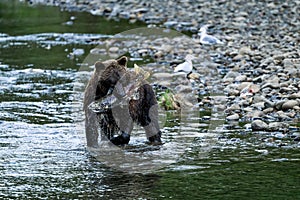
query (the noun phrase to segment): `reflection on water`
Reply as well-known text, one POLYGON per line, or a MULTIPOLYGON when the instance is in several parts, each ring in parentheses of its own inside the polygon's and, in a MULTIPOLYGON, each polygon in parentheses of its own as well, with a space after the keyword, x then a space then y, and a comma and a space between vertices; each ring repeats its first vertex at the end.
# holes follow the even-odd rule
MULTIPOLYGON (((300 171, 299 164, 300 158, 299 143, 288 136, 280 137, 274 133, 266 133, 254 134, 233 124, 226 125, 229 129, 215 130, 206 119, 210 117, 210 110, 202 111, 198 117, 192 117, 188 122, 181 120, 173 113, 167 113, 167 120, 165 124, 163 139, 166 143, 159 149, 146 149, 143 129, 135 128, 131 146, 127 146, 128 154, 145 151, 157 154, 159 162, 169 162, 166 167, 155 172, 143 174, 120 171, 105 165, 85 150, 84 135, 78 132, 74 124, 74 118, 81 109, 81 104, 75 104, 73 88, 75 79, 80 75, 89 76, 83 72, 77 73, 80 63, 89 51, 100 41, 117 32, 135 27, 124 22, 118 23, 91 16, 85 13, 60 12, 57 8, 42 7, 34 8, 9 0, 0 2, 0 143, 0 198, 9 199, 45 198, 54 199, 171 199, 232 199, 236 198, 267 199, 296 199, 300 197, 299 178, 300 171), (69 24, 72 15, 75 19, 73 25, 69 24), (160 156, 165 156, 163 160, 160 156)), ((213 127, 218 127, 218 119, 213 127)), ((294 135, 300 134, 296 129, 294 135)))

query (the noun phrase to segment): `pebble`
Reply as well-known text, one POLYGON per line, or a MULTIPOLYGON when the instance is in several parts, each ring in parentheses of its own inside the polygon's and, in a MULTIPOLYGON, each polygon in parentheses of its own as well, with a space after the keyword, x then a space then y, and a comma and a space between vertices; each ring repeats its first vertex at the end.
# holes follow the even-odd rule
POLYGON ((164 54, 163 51, 158 51, 154 54, 154 58, 157 58, 155 59, 163 57, 164 54))
POLYGON ((230 115, 225 118, 229 121, 232 121, 239 120, 239 118, 240 118, 238 114, 232 114, 234 115, 230 115))
POLYGON ((72 55, 73 54, 75 56, 80 56, 84 54, 84 52, 85 54, 84 49, 73 49, 72 55))
POLYGON ((300 99, 300 92, 298 92, 296 93, 292 94, 288 97, 291 99, 300 99))
POLYGON ((95 49, 91 49, 90 52, 92 54, 96 54, 94 55, 101 54, 99 55, 103 54, 106 54, 107 53, 106 49, 94 48, 95 49))
POLYGON ((281 133, 276 133, 274 136, 275 138, 282 139, 286 136, 285 135, 281 133))
POLYGON ((109 50, 110 53, 117 53, 119 50, 119 48, 117 47, 110 47, 109 50))
POLYGON ((175 87, 175 91, 178 93, 191 93, 192 92, 192 88, 190 86, 186 85, 179 85, 175 87))
POLYGON ((272 113, 274 110, 274 108, 270 108, 272 107, 268 108, 267 108, 263 110, 264 114, 272 113))
POLYGON ((239 75, 241 76, 237 76, 235 79, 236 82, 243 82, 247 80, 247 76, 245 75, 239 75))
POLYGON ((154 78, 160 80, 170 79, 174 76, 170 73, 166 73, 162 72, 160 73, 155 73, 151 76, 154 78))
POLYGON ((262 111, 258 110, 248 109, 248 113, 246 115, 247 118, 252 119, 262 118, 264 115, 264 113, 262 111))
POLYGON ((255 109, 263 110, 265 107, 265 102, 259 102, 251 105, 253 106, 251 107, 257 108, 255 109))
POLYGON ((268 129, 271 131, 287 131, 287 130, 289 126, 287 123, 281 122, 271 122, 270 124, 269 122, 268 129))
POLYGON ((241 108, 241 106, 237 104, 234 104, 232 105, 228 108, 225 110, 228 112, 235 111, 239 111, 241 108))

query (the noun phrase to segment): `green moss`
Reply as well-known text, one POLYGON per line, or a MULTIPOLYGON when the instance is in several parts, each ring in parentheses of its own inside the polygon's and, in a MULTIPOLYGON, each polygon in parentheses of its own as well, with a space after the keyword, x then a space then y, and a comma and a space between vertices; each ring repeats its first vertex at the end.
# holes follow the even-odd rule
POLYGON ((175 99, 174 100, 174 95, 168 88, 159 98, 158 100, 159 104, 160 105, 164 107, 166 111, 167 110, 177 110, 178 108, 176 107, 177 103, 175 99))

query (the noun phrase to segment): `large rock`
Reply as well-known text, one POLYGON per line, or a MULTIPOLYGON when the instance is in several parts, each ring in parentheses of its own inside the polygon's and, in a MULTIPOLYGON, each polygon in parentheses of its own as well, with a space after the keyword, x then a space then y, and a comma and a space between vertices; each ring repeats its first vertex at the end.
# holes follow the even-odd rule
POLYGON ((283 102, 282 109, 283 110, 294 109, 292 108, 299 105, 299 102, 296 100, 287 100, 284 104, 283 102))
POLYGON ((269 128, 267 123, 266 123, 261 120, 255 120, 251 123, 251 127, 253 131, 263 131, 268 129, 269 128))

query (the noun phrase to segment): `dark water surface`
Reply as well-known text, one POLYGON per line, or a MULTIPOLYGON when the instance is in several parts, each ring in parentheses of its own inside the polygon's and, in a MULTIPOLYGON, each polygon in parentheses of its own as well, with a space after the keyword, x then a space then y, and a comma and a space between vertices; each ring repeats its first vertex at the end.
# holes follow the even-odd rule
POLYGON ((1 0, 0 5, 0 169, 0 199, 195 199, 300 199, 300 148, 298 142, 272 133, 255 134, 245 130, 239 129, 209 133, 207 122, 201 118, 191 119, 189 123, 180 123, 177 116, 168 112, 164 130, 165 146, 174 147, 174 152, 167 152, 171 155, 177 153, 180 140, 190 144, 177 159, 177 162, 155 172, 144 174, 123 172, 106 166, 86 151, 84 135, 77 131, 74 122, 75 111, 81 109, 81 105, 74 103, 74 86, 80 65, 89 51, 97 45, 97 41, 107 38, 119 32, 143 26, 143 24, 130 24, 125 21, 116 22, 82 13, 61 12, 58 8, 40 6, 32 7, 17 1, 1 0), (215 142, 205 151, 206 144, 210 141, 215 142), (269 140, 267 134, 274 134, 274 140, 269 140))

